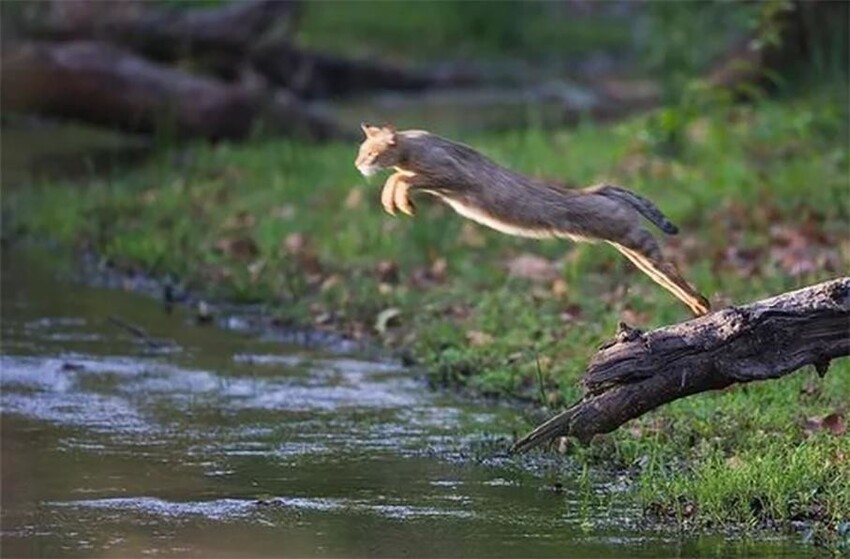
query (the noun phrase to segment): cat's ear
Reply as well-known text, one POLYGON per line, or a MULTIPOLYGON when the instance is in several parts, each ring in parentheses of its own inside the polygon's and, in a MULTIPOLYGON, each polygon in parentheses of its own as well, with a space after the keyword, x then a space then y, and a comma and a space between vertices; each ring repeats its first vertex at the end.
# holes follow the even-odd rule
POLYGON ((385 124, 382 128, 383 133, 386 135, 388 145, 394 145, 396 142, 396 129, 394 125, 390 124, 385 124))
POLYGON ((371 137, 381 132, 381 128, 376 126, 371 125, 365 122, 361 122, 361 128, 367 137, 371 137))

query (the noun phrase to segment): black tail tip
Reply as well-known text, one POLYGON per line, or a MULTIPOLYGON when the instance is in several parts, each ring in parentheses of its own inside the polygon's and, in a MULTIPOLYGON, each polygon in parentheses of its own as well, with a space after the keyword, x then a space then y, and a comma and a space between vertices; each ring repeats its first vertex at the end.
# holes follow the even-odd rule
POLYGON ((675 235, 679 233, 679 228, 675 225, 669 222, 667 222, 662 229, 664 233, 671 235, 675 235))

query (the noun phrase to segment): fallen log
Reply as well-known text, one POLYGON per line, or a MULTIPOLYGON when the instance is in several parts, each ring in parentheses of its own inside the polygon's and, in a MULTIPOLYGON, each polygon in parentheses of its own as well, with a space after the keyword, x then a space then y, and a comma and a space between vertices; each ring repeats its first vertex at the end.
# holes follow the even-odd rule
POLYGON ((290 28, 294 26, 299 4, 298 0, 244 0, 227 3, 217 8, 178 10, 151 6, 150 2, 132 0, 120 2, 101 0, 63 0, 46 3, 40 15, 36 9, 24 23, 26 31, 35 38, 53 41, 98 41, 114 44, 160 62, 191 60, 193 68, 226 79, 233 79, 244 65, 250 64, 270 82, 286 88, 301 97, 319 98, 343 95, 378 89, 419 90, 434 86, 461 85, 475 79, 467 73, 414 71, 377 61, 354 59, 299 48, 288 39, 290 28))
POLYGON ((261 35, 275 26, 290 25, 297 8, 297 0, 243 0, 212 8, 175 10, 153 5, 146 1, 78 0, 52 1, 43 6, 43 13, 34 12, 25 22, 26 29, 32 36, 46 40, 61 41, 94 40, 114 43, 159 60, 173 60, 179 57, 226 55, 242 59, 261 35))
POLYGON ((736 384, 782 377, 807 365, 812 365, 824 376, 832 359, 850 355, 850 277, 844 277, 746 305, 727 308, 699 318, 645 333, 622 324, 616 340, 607 345, 592 357, 583 380, 586 393, 582 400, 539 426, 512 446, 511 452, 523 452, 560 436, 570 436, 587 443, 594 435, 611 432, 628 421, 662 405, 687 396, 736 384))
POLYGON ((285 87, 302 97, 316 98, 335 97, 377 90, 418 91, 435 87, 448 87, 469 86, 481 80, 469 71, 442 72, 416 71, 372 60, 348 58, 301 48, 286 40, 279 39, 258 44, 251 54, 252 64, 261 74, 273 83, 285 87))
POLYGON ((2 55, 2 94, 5 111, 27 112, 79 120, 140 133, 152 133, 158 130, 167 130, 177 138, 200 137, 211 139, 242 139, 260 125, 266 131, 320 140, 345 137, 328 118, 285 92, 271 92, 250 80, 233 83, 196 75, 149 61, 109 44, 97 42, 78 41, 65 43, 29 43, 5 46, 2 55))

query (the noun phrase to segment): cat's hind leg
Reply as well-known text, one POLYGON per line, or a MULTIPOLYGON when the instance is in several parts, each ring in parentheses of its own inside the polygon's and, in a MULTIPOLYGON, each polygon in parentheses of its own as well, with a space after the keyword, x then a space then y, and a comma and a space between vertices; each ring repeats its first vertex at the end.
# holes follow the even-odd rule
POLYGON ((710 302, 684 279, 673 262, 664 257, 656 239, 645 229, 641 228, 618 242, 607 241, 634 264, 638 268, 688 306, 695 315, 700 316, 710 312, 710 302))

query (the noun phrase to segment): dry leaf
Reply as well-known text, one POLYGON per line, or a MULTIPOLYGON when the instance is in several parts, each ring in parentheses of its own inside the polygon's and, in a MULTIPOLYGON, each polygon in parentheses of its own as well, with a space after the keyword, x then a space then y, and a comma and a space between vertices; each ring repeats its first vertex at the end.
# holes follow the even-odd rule
POLYGON ((324 312, 314 317, 314 323, 317 325, 322 325, 330 323, 332 321, 333 317, 332 313, 324 312))
POLYGON ((396 321, 401 314, 401 311, 397 308, 391 307, 381 311, 377 316, 375 321, 374 328, 379 334, 384 334, 393 321, 396 321))
POLYGON ((464 222, 459 235, 459 240, 460 244, 471 248, 478 248, 483 247, 486 242, 485 237, 479 227, 468 222, 464 222))
POLYGON ((283 205, 271 209, 271 216, 280 219, 287 220, 291 219, 295 216, 296 210, 293 205, 283 205))
POLYGON ((810 433, 820 430, 827 430, 835 436, 843 436, 846 432, 846 426, 843 414, 835 412, 822 417, 814 417, 808 418, 804 421, 803 428, 805 432, 810 433))
POLYGON ((358 208, 362 204, 363 196, 363 190, 360 188, 352 188, 349 192, 344 202, 345 208, 350 210, 358 208))
POLYGON ((264 270, 266 266, 266 259, 260 259, 249 264, 247 268, 251 279, 251 283, 256 283, 264 270))
POLYGON ((384 260, 378 263, 377 268, 377 275, 380 282, 392 284, 398 283, 399 279, 399 269, 397 264, 393 262, 384 260))
POLYGON ((824 429, 828 429, 834 436, 843 436, 846 432, 846 426, 843 414, 837 413, 831 413, 823 418, 821 422, 824 429))
POLYGON ((339 275, 333 274, 324 279, 321 285, 320 290, 324 292, 331 289, 340 283, 341 279, 339 275))
POLYGON ((581 316, 581 307, 577 304, 573 304, 568 306, 562 311, 560 315, 560 319, 564 322, 572 322, 579 319, 581 316))
POLYGON ((815 397, 821 394, 821 384, 813 380, 809 380, 801 387, 801 394, 806 396, 815 397))
POLYGON ((256 217, 247 211, 242 211, 232 216, 224 222, 223 227, 228 230, 232 230, 252 228, 256 223, 256 217))
POLYGON ((621 321, 626 323, 630 325, 637 324, 644 324, 648 321, 649 317, 647 313, 642 313, 630 308, 625 308, 621 313, 621 321))
POLYGON ((306 237, 301 233, 290 233, 283 241, 281 245, 286 254, 295 255, 301 253, 306 246, 306 237))
POLYGON ((493 337, 491 335, 484 332, 478 331, 473 330, 466 333, 466 338, 468 342, 471 346, 477 347, 489 344, 493 341, 493 337))
POLYGON ((737 469, 743 466, 745 463, 739 456, 735 455, 728 457, 725 461, 726 465, 731 469, 737 469))
POLYGON ((260 252, 257 243, 250 237, 226 237, 218 240, 215 244, 215 249, 232 258, 245 261, 252 260, 258 256, 260 252))
POLYGON ((555 297, 560 298, 565 296, 568 294, 569 290, 568 284, 562 278, 558 278, 553 281, 551 288, 552 293, 555 297))
POLYGON ((567 453, 571 446, 571 440, 567 437, 559 437, 558 440, 558 450, 557 448, 558 453, 563 455, 567 453))
POLYGON ((511 276, 527 279, 534 281, 553 281, 558 275, 558 270, 553 262, 542 257, 530 254, 522 254, 512 259, 507 263, 508 271, 511 276))
POLYGON ((444 281, 447 269, 447 262, 445 258, 440 257, 440 258, 435 259, 431 266, 429 271, 432 278, 437 281, 444 281))

